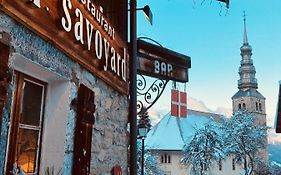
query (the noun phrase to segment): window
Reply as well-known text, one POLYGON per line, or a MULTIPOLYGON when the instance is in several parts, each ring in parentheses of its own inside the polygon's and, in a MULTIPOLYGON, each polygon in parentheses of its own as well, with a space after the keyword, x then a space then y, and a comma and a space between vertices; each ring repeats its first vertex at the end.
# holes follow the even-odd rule
POLYGON ((168 155, 168 163, 171 163, 171 157, 172 156, 168 155))
POLYGON ((259 109, 258 103, 256 101, 256 111, 260 110, 259 109))
POLYGON ((162 154, 164 155, 161 155, 161 163, 171 163, 171 155, 166 154, 162 154))
POLYGON ((241 109, 241 104, 239 102, 238 107, 238 109, 241 110, 242 108, 241 109))
POLYGON ((246 105, 247 104, 243 103, 243 110, 246 110, 246 105))
POLYGON ((235 170, 235 158, 233 158, 232 161, 232 169, 235 170))
POLYGON ((260 102, 259 105, 259 110, 262 111, 262 106, 260 102))
POLYGON ((219 159, 219 170, 222 171, 222 161, 223 160, 219 159))
POLYGON ((39 174, 41 141, 43 122, 44 108, 46 87, 46 83, 40 81, 20 73, 16 73, 17 83, 17 88, 15 93, 14 114, 12 117, 11 129, 11 133, 9 141, 8 160, 7 167, 7 171, 12 171, 13 167, 15 163, 26 173, 39 174))

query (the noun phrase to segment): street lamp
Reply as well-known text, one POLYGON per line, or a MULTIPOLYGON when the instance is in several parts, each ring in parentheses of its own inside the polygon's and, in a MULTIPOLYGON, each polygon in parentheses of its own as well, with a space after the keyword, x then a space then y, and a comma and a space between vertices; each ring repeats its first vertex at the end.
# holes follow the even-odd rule
POLYGON ((143 10, 144 14, 146 18, 150 23, 152 26, 153 19, 153 15, 151 11, 149 6, 147 5, 142 8, 136 10, 143 10))
POLYGON ((142 159, 141 166, 141 175, 144 175, 144 140, 147 134, 148 130, 149 129, 145 127, 141 127, 137 130, 139 131, 139 138, 143 139, 142 140, 142 144, 141 155, 142 159))
POLYGON ((217 0, 217 1, 225 3, 227 8, 229 8, 229 1, 231 0, 217 0))
POLYGON ((138 138, 142 139, 142 144, 141 155, 142 159, 141 164, 141 175, 144 175, 144 141, 147 134, 151 126, 149 116, 147 110, 147 109, 148 108, 144 107, 141 112, 139 116, 138 129, 138 136, 139 136, 138 138))
MULTIPOLYGON (((130 0, 130 53, 130 78, 130 103, 129 107, 130 125, 130 175, 136 175, 137 173, 137 92, 136 94, 137 88, 136 84, 137 78, 137 37, 136 20, 137 22, 136 15, 136 11, 138 10, 136 7, 136 0, 130 0)), ((144 11, 147 17, 152 16, 152 13, 150 12, 150 8, 145 7, 147 8, 143 8, 144 11)))

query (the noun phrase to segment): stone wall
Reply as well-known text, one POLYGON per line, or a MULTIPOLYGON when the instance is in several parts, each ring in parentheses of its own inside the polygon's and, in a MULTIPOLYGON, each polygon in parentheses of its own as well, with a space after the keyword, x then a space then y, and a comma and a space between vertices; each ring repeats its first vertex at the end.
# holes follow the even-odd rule
MULTIPOLYGON (((0 31, 4 31, 10 34, 12 39, 10 44, 12 53, 10 54, 9 67, 12 71, 15 70, 14 55, 18 54, 28 59, 28 60, 53 73, 60 77, 62 77, 70 82, 70 93, 68 101, 69 108, 66 126, 61 126, 66 128, 66 132, 64 148, 64 162, 63 166, 64 174, 69 175, 71 171, 73 154, 73 140, 76 116, 76 112, 70 106, 71 101, 76 98, 79 85, 82 83, 95 92, 95 97, 96 111, 95 113, 96 121, 93 127, 91 166, 91 174, 100 175, 109 175, 111 168, 118 163, 123 168, 123 174, 127 174, 128 163, 127 159, 128 153, 128 135, 127 131, 128 115, 128 108, 129 104, 127 96, 122 95, 114 90, 98 78, 86 70, 48 42, 45 41, 29 30, 2 12, 0 10, 0 31)), ((10 119, 12 101, 13 97, 12 93, 15 87, 12 80, 9 89, 9 94, 3 112, 3 119, 0 143, 0 174, 3 174, 5 163, 6 150, 9 126, 8 124, 10 119)))

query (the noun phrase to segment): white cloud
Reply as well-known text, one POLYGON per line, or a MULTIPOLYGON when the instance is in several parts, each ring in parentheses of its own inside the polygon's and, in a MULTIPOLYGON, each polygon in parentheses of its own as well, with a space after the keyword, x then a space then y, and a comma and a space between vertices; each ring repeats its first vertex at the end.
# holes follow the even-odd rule
POLYGON ((215 113, 225 115, 223 116, 230 117, 232 114, 232 109, 223 107, 219 107, 215 110, 211 110, 211 109, 207 107, 205 103, 195 98, 191 97, 189 98, 188 99, 188 109, 191 109, 199 111, 215 113))
POLYGON ((149 115, 151 120, 151 124, 154 125, 158 123, 164 116, 165 115, 169 112, 170 112, 170 105, 169 107, 167 106, 159 106, 149 109, 149 115))
POLYGON ((189 98, 188 99, 188 109, 189 109, 205 112, 211 112, 213 111, 208 108, 207 107, 204 102, 201 101, 192 97, 191 97, 189 98))

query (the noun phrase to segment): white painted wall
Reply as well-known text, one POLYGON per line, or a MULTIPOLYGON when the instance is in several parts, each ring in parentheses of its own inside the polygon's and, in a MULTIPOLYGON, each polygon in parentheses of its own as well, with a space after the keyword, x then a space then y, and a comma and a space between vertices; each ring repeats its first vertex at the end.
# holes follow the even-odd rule
POLYGON ((42 144, 41 161, 40 172, 44 172, 45 168, 50 167, 54 167, 56 172, 63 167, 64 157, 64 148, 66 137, 67 114, 69 110, 69 103, 68 99, 69 95, 69 83, 60 81, 55 81, 53 82, 49 82, 48 87, 46 103, 44 120, 43 137, 42 144))
POLYGON ((170 174, 173 175, 189 175, 190 173, 187 167, 186 167, 180 163, 180 161, 182 157, 182 153, 179 151, 159 151, 155 152, 153 151, 151 152, 158 155, 158 157, 157 161, 163 171, 172 173, 170 174), (164 154, 170 155, 171 157, 171 163, 161 163, 161 155, 165 155, 164 154))
POLYGON ((13 61, 15 70, 19 71, 37 79, 47 82, 47 89, 45 106, 44 123, 42 131, 43 132, 41 149, 40 170, 42 175, 47 167, 54 167, 55 173, 59 171, 59 169, 63 169, 64 157, 64 148, 66 137, 66 131, 67 119, 70 103, 69 99, 70 91, 70 82, 66 79, 63 78, 58 75, 47 70, 41 66, 32 62, 29 60, 18 54, 13 54, 13 61))
MULTIPOLYGON (((183 156, 181 151, 152 151, 152 153, 157 155, 158 157, 157 161, 162 170, 166 172, 171 172, 171 175, 190 175, 190 171, 191 167, 189 166, 182 165, 180 162, 183 156), (171 157, 171 163, 161 163, 161 155, 166 153, 170 155, 171 157)), ((219 167, 220 166, 216 165, 214 166, 209 173, 211 174, 209 175, 240 175, 242 168, 240 165, 236 164, 235 165, 235 170, 233 170, 232 163, 232 157, 230 157, 225 160, 222 160, 222 169, 220 172, 219 167)))
POLYGON ((233 170, 232 163, 232 157, 228 157, 226 160, 222 160, 222 169, 220 172, 219 167, 218 165, 217 165, 212 168, 210 172, 210 174, 215 175, 240 175, 240 173, 242 169, 241 165, 235 164, 235 170, 233 170))

